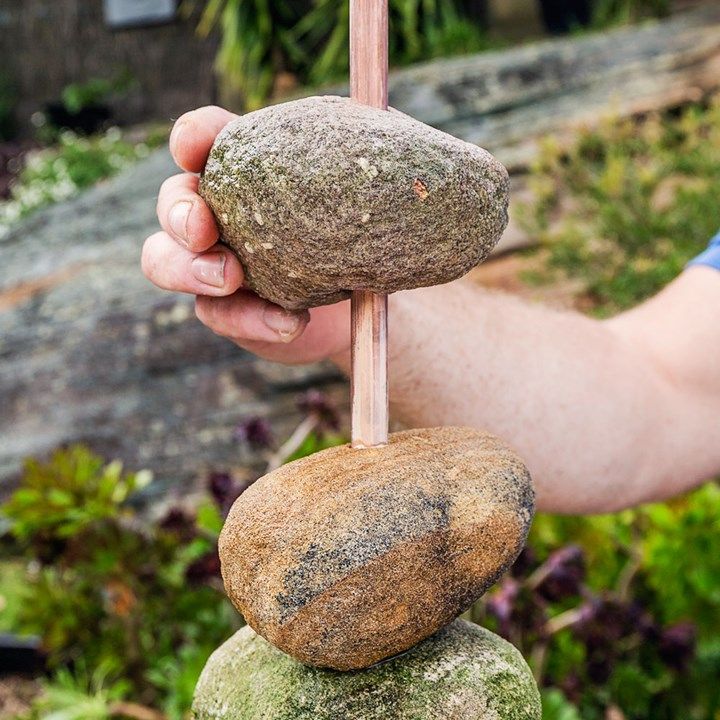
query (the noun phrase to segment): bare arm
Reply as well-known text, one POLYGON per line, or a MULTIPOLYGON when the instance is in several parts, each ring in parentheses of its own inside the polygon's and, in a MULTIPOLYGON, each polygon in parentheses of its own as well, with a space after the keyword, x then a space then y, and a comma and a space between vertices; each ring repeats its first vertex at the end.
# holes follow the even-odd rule
MULTIPOLYGON (((720 273, 704 267, 687 271, 655 299, 613 320, 602 322, 573 313, 553 311, 463 283, 400 294, 391 299, 391 401, 394 415, 410 425, 456 424, 485 428, 508 440, 526 460, 536 484, 541 509, 565 512, 601 512, 679 493, 720 472, 720 325, 716 314, 720 304, 720 273)), ((349 358, 345 354, 336 360, 347 369, 349 358)))
MULTIPOLYGON (((597 321, 575 313, 562 313, 483 290, 467 282, 397 294, 391 298, 391 403, 395 416, 411 426, 468 425, 489 429, 515 446, 529 466, 537 487, 539 508, 564 512, 600 512, 679 493, 720 472, 720 283, 720 272, 701 267, 688 270, 653 300, 610 321, 597 321)), ((196 191, 197 181, 189 173, 170 180, 161 191, 157 209, 164 229, 147 240, 142 256, 145 275, 162 288, 198 294, 197 315, 209 327, 261 356, 290 364, 330 357, 346 371, 349 365, 349 311, 347 303, 319 308, 307 313, 288 313, 242 289, 242 270, 236 258, 217 242, 217 228, 196 191), (170 222, 171 212, 181 202, 185 222, 170 222)), ((179 166, 194 173, 201 169, 215 133, 233 116, 214 107, 185 115, 174 129, 171 146, 179 166)))

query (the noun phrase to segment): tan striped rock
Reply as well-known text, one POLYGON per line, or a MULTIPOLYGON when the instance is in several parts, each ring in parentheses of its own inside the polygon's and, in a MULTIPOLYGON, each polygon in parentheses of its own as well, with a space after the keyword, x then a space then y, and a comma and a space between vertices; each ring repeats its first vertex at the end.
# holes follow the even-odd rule
POLYGON ((253 629, 282 650, 307 664, 344 670, 363 668, 411 647, 457 617, 488 589, 516 558, 524 543, 533 515, 534 495, 528 471, 518 457, 498 438, 474 429, 450 427, 407 431, 391 435, 388 446, 359 450, 342 445, 283 466, 255 482, 234 504, 220 538, 222 570, 227 593, 253 629))

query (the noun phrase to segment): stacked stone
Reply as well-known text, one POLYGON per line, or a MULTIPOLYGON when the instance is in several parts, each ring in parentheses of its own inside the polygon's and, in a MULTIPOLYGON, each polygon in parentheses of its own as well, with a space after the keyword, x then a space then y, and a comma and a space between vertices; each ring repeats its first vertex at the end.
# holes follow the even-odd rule
MULTIPOLYGON (((498 579, 522 550, 532 518, 535 500, 529 475, 521 460, 498 438, 475 429, 447 427, 392 433, 388 445, 357 450, 347 446, 333 448, 283 466, 257 481, 235 502, 220 537, 220 555, 226 592, 249 624, 212 655, 198 685, 194 706, 195 720, 310 719, 539 720, 538 690, 522 657, 512 646, 484 629, 456 619, 498 579)), ((447 282, 464 274, 487 256, 507 224, 508 178, 505 169, 488 153, 396 112, 383 112, 341 98, 309 98, 264 109, 236 120, 218 135, 201 182, 201 193, 215 213, 225 243, 235 251, 243 265, 247 284, 258 294, 286 308, 299 309, 339 301, 358 288, 384 293, 447 282)))

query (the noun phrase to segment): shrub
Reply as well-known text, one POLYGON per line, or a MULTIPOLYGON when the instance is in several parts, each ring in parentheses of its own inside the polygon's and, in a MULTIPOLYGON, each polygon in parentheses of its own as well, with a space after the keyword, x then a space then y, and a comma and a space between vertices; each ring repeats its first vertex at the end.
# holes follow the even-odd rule
POLYGON ((106 463, 82 446, 57 451, 47 463, 28 461, 21 484, 1 510, 16 543, 29 562, 22 605, 16 616, 16 631, 40 635, 55 673, 81 665, 92 678, 102 674, 103 682, 82 683, 74 672, 78 692, 88 692, 91 707, 101 708, 106 688, 114 688, 109 697, 116 700, 128 694, 139 701, 165 707, 170 717, 180 717, 189 704, 197 675, 211 651, 241 624, 221 590, 216 543, 222 519, 218 505, 207 495, 194 514, 174 507, 156 522, 146 522, 129 503, 149 479, 148 473, 124 473, 119 462, 106 463))
POLYGON ((614 707, 616 716, 631 720, 685 718, 689 720, 712 720, 720 708, 720 689, 713 680, 720 674, 720 633, 717 623, 720 601, 720 487, 715 482, 668 504, 654 504, 612 515, 584 518, 538 516, 533 527, 529 544, 511 573, 473 610, 475 619, 494 628, 517 645, 529 660, 537 680, 544 687, 545 720, 603 720, 614 707))
POLYGON ((633 22, 648 16, 664 16, 670 13, 670 0, 595 0, 593 8, 593 27, 602 28, 633 22))
POLYGON ((582 131, 574 142, 567 147, 552 138, 545 141, 541 154, 532 167, 530 181, 536 197, 532 206, 524 209, 527 227, 540 238, 548 251, 550 268, 584 281, 589 295, 602 315, 628 308, 658 291, 681 271, 688 260, 703 249, 720 224, 717 199, 720 194, 720 98, 716 98, 706 105, 694 105, 675 115, 652 115, 640 121, 607 119, 596 129, 582 131))
MULTIPOLYGON (((319 0, 290 3, 251 2, 247 0, 207 0, 204 4, 198 31, 205 36, 216 26, 220 28, 222 39, 217 58, 217 67, 226 82, 241 93, 249 109, 259 108, 272 92, 276 76, 282 72, 289 72, 302 83, 319 84, 342 77, 348 70, 348 38, 349 0, 319 0)), ((390 49, 392 62, 402 64, 444 55, 472 52, 487 48, 488 42, 482 29, 464 16, 454 0, 390 0, 390 49)), ((185 8, 189 13, 198 3, 192 0, 185 0, 185 8)))
POLYGON ((11 186, 11 199, 0 203, 0 239, 7 233, 15 223, 35 210, 52 203, 64 200, 99 181, 116 173, 149 154, 150 150, 165 140, 165 134, 151 133, 144 142, 129 142, 117 128, 112 128, 104 134, 86 138, 67 131, 60 133, 56 146, 26 154, 24 167, 11 186))
POLYGON ((127 92, 133 85, 135 81, 132 75, 128 70, 124 70, 112 78, 91 78, 85 82, 68 84, 62 91, 62 104, 69 113, 76 114, 87 108, 103 104, 109 102, 114 95, 121 95, 127 92))
MULTIPOLYGON (((204 495, 196 500, 192 513, 182 505, 171 506, 154 520, 140 513, 140 493, 152 479, 148 472, 127 473, 118 461, 108 463, 81 445, 56 451, 48 461, 27 460, 20 485, 0 510, 0 537, 4 530, 14 543, 12 560, 0 563, 0 576, 12 580, 5 615, 0 605, 0 629, 40 635, 47 653, 52 676, 36 706, 34 717, 74 720, 122 716, 154 718, 150 705, 160 709, 172 720, 186 717, 197 679, 210 653, 243 623, 222 591, 217 541, 225 516, 235 500, 253 480, 238 481, 226 472, 211 472, 204 495), (27 561, 24 571, 17 559, 18 553, 27 561)), ((268 453, 268 465, 272 467, 344 441, 337 433, 338 417, 335 408, 321 392, 309 391, 298 400, 305 417, 291 437, 278 448, 265 419, 249 417, 236 428, 238 441, 268 453)))

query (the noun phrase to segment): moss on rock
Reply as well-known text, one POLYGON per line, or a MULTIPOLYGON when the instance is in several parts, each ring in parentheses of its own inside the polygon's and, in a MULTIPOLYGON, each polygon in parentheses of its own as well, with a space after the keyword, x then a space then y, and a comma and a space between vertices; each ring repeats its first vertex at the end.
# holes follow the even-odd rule
POLYGON ((219 134, 211 151, 199 190, 217 217, 223 241, 236 252, 244 267, 246 283, 260 295, 287 308, 296 309, 331 303, 349 297, 351 289, 365 289, 384 293, 447 282, 464 274, 486 257, 507 225, 508 175, 502 165, 484 150, 430 127, 399 112, 384 112, 340 97, 313 97, 272 106, 236 119, 219 134))
POLYGON ((485 629, 462 620, 457 620, 403 655, 362 671, 344 673, 305 666, 279 651, 247 627, 239 631, 211 656, 199 680, 193 706, 194 720, 540 720, 541 712, 539 694, 531 673, 520 653, 509 643, 485 629))

